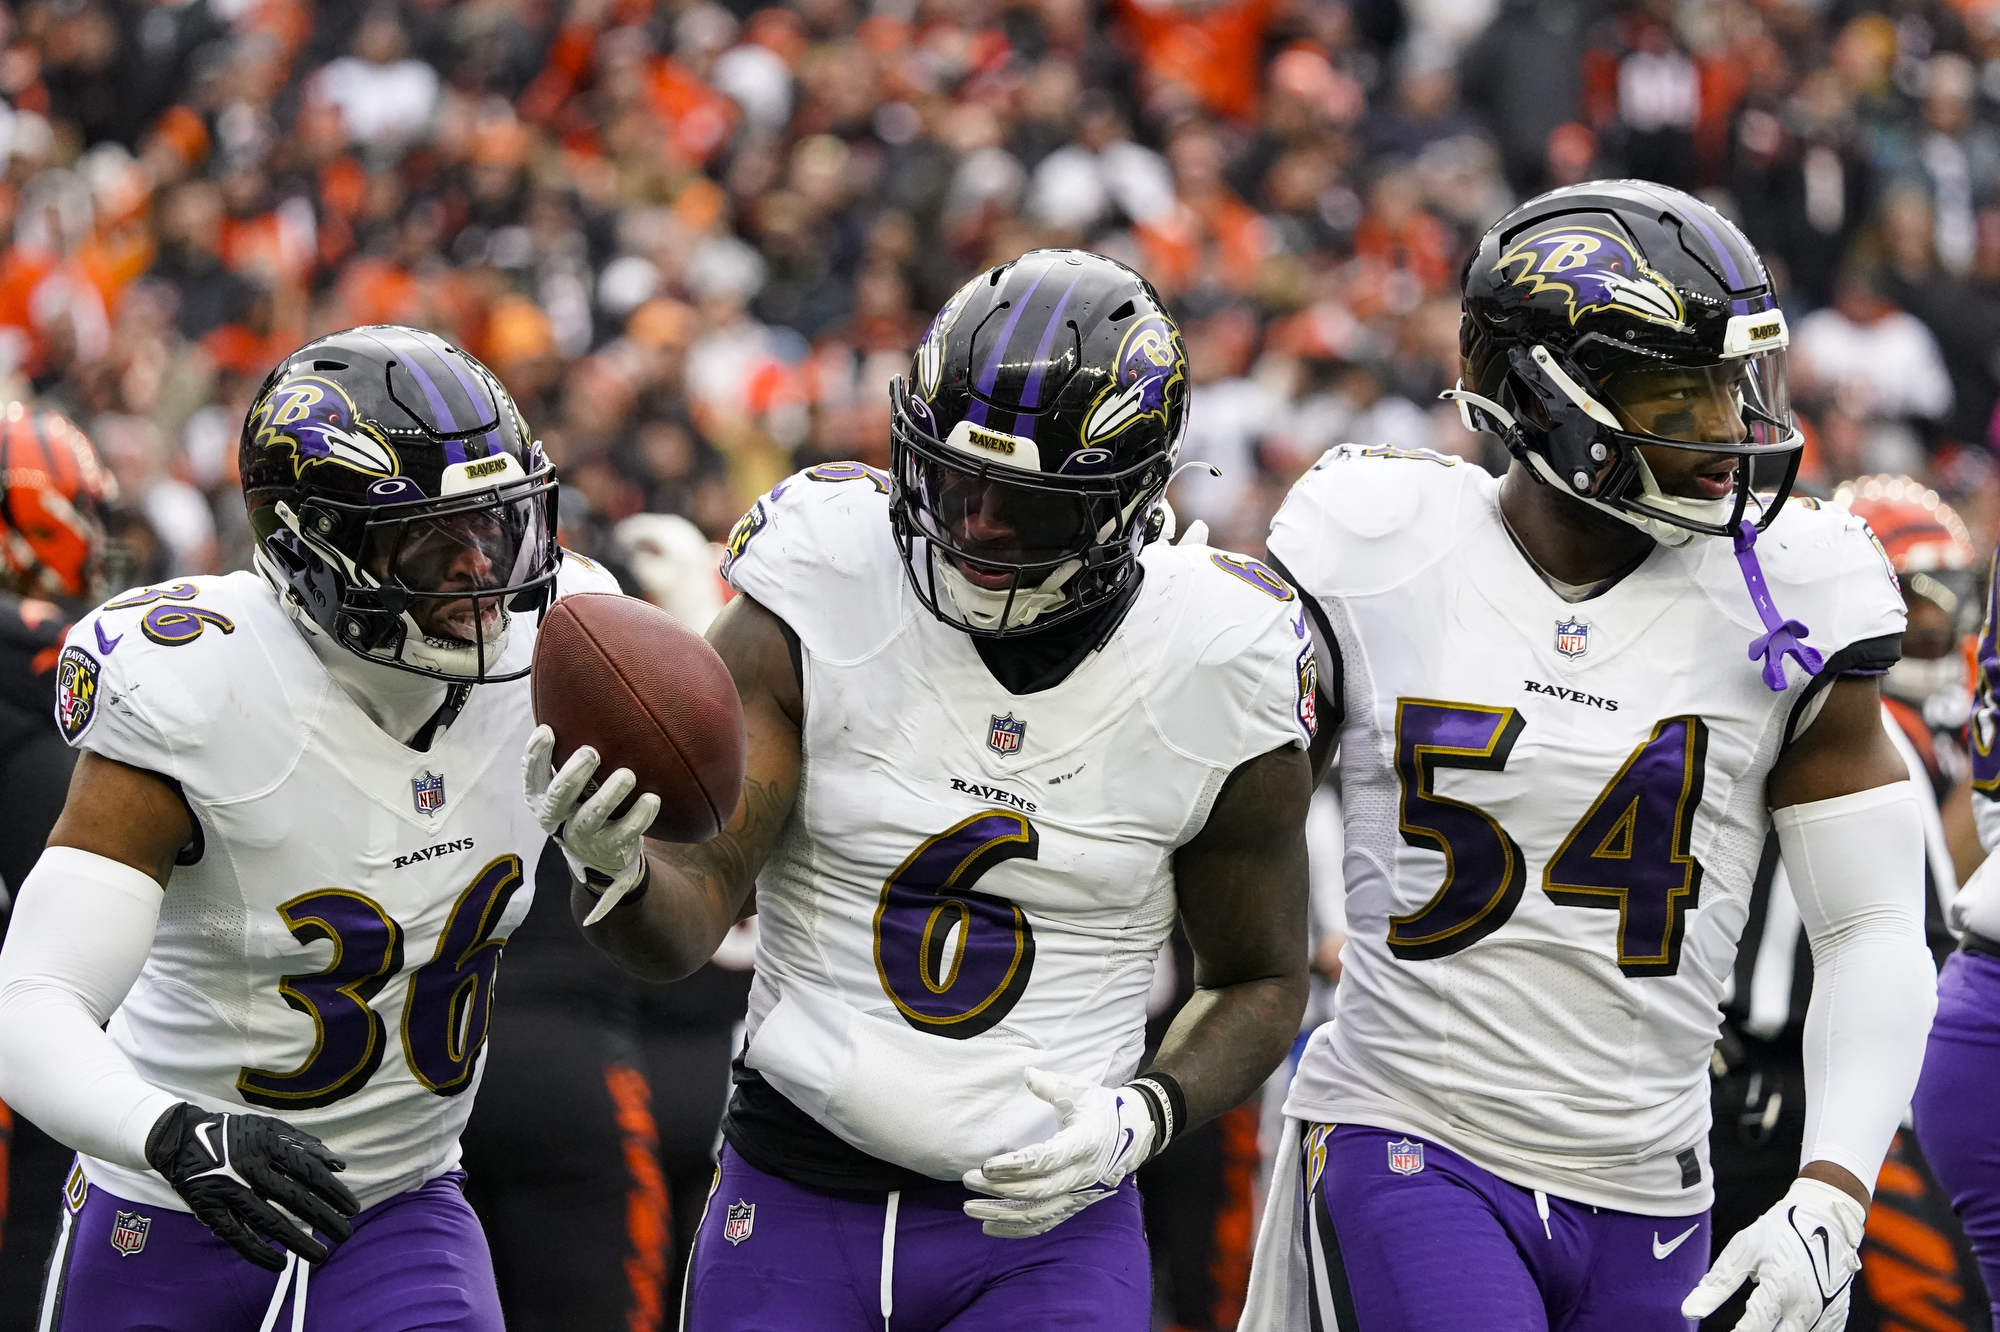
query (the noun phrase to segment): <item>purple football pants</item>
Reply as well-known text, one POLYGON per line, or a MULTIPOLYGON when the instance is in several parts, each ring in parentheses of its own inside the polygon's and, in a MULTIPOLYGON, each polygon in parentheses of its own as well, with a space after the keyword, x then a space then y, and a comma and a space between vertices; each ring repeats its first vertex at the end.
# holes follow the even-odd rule
POLYGON ((463 1175, 453 1172, 366 1209, 353 1219, 354 1233, 319 1267, 292 1260, 277 1276, 255 1266, 217 1239, 189 1213, 131 1203, 73 1178, 43 1300, 37 1332, 429 1332, 503 1332, 488 1244, 461 1187, 463 1175))
POLYGON ((1948 961, 1939 979, 1937 1009, 1914 1102, 1915 1129, 1922 1152, 1950 1199, 1979 1264, 1993 1310, 1993 1327, 2000 1332, 2000 1116, 1994 1109, 1995 1092, 2000 1090, 2000 958, 1958 951, 1948 961))
POLYGON ((1150 1310, 1150 1272, 1138 1193, 1132 1182, 1041 1236, 1022 1240, 989 1237, 961 1208, 974 1194, 952 1182, 892 1195, 814 1190, 758 1171, 727 1146, 693 1247, 682 1327, 689 1332, 1020 1332, 1044 1329, 1101 1329, 1105 1332, 1147 1332, 1150 1310), (891 1231, 888 1207, 892 1196, 897 1204, 891 1231))
POLYGON ((1435 1143, 1376 1128, 1320 1125, 1307 1127, 1302 1160, 1308 1192, 1307 1256, 1313 1290, 1311 1332, 1689 1332, 1697 1324, 1679 1314, 1680 1303, 1706 1273, 1710 1242, 1708 1214, 1658 1218, 1597 1208, 1514 1186, 1435 1143))

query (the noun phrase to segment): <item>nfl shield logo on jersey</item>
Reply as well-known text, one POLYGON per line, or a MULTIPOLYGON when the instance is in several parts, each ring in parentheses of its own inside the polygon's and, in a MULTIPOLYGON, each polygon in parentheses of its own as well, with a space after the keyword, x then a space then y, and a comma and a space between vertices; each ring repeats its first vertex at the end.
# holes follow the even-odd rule
POLYGON ((1587 623, 1576 619, 1558 621, 1556 628, 1556 650, 1567 658, 1575 659, 1587 652, 1589 627, 1587 623))
POLYGON ((123 1256, 133 1256, 144 1248, 150 1228, 150 1218, 133 1212, 119 1211, 115 1215, 110 1237, 111 1246, 123 1256))
POLYGON ((726 1212, 724 1231, 724 1238, 736 1246, 751 1236, 754 1222, 755 1205, 740 1199, 735 1203, 729 1205, 726 1212))
POLYGON ((1406 1138, 1387 1143, 1388 1163, 1391 1172, 1407 1176, 1421 1172, 1424 1168, 1423 1143, 1406 1138))
POLYGON ((440 810, 445 802, 444 780, 442 776, 426 770, 423 774, 412 779, 414 804, 419 813, 431 815, 440 810))
POLYGON ((1004 717, 992 716, 988 742, 989 748, 997 754, 1008 755, 1019 751, 1023 744, 1026 726, 1025 721, 1017 721, 1010 713, 1004 717))

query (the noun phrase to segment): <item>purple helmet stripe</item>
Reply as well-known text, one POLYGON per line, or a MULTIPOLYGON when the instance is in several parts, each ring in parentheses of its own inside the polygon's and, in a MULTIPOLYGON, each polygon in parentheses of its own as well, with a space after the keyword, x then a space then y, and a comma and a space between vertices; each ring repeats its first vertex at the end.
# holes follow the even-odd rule
MULTIPOLYGON (((490 391, 485 391, 467 369, 461 357, 448 354, 443 358, 463 388, 477 413, 482 396, 490 397, 490 391)), ((496 409, 495 428, 484 435, 489 457, 502 451, 503 445, 498 427, 499 416, 496 409)))
POLYGON ((994 346, 994 350, 976 386, 976 393, 981 396, 990 394, 994 387, 1012 337, 1029 301, 1049 271, 1046 265, 1034 278, 1027 291, 1013 303, 1007 319, 994 346))
MULTIPOLYGON (((1031 369, 1022 392, 1021 405, 1032 413, 1040 408, 1039 396, 1046 366, 1046 360, 1068 300, 1080 281, 1080 274, 1074 275, 1054 307, 1035 351, 1031 369)), ((1017 416, 1015 431, 1033 439, 1038 417, 1034 416, 1017 416)))
MULTIPOLYGON (((419 365, 413 356, 406 356, 401 359, 416 378, 432 409, 444 423, 445 431, 456 431, 455 418, 430 375, 419 365)), ((463 444, 456 440, 444 440, 442 445, 449 464, 467 461, 463 444)))

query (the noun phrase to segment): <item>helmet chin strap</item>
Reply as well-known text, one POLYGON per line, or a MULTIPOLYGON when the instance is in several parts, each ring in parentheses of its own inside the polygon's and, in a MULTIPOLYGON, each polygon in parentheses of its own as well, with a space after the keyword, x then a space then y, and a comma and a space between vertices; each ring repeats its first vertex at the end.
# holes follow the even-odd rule
POLYGON ((947 593, 969 625, 987 631, 1024 627, 1065 603, 1068 598, 1062 587, 1082 568, 1082 560, 1072 560, 1059 565, 1038 587, 1024 591, 1006 591, 980 587, 962 574, 955 565, 932 548, 930 553, 933 565, 945 584, 947 593))
MULTIPOLYGON (((1727 521, 1732 507, 1727 500, 1708 500, 1668 495, 1661 489, 1643 453, 1633 450, 1642 493, 1633 503, 1661 514, 1656 517, 1622 508, 1577 492, 1541 453, 1523 446, 1519 451, 1538 478, 1565 495, 1633 526, 1664 546, 1677 547, 1688 543, 1697 533, 1668 516, 1676 514, 1697 521, 1719 525, 1727 521)), ((1465 389, 1461 380, 1459 386, 1438 395, 1457 404, 1464 427, 1475 432, 1489 428, 1479 424, 1474 415, 1475 410, 1488 417, 1503 437, 1520 429, 1517 419, 1496 401, 1465 389)), ((1543 348, 1537 346, 1535 360, 1554 385, 1593 419, 1616 424, 1608 410, 1559 368, 1543 348)))

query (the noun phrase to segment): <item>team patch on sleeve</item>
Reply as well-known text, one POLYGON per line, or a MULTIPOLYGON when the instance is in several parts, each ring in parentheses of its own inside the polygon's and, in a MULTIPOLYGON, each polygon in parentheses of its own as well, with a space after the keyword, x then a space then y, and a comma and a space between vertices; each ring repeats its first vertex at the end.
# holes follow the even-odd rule
POLYGON ((56 718, 65 740, 74 743, 88 727, 95 715, 99 685, 100 663, 86 650, 72 645, 64 648, 58 660, 56 718))
POLYGON ((727 539, 720 569, 725 579, 736 560, 742 555, 749 544, 766 526, 768 521, 764 504, 761 499, 736 522, 727 539))
POLYGON ((1312 645, 1309 641, 1301 649, 1297 662, 1298 697, 1296 707, 1297 720, 1308 738, 1315 737, 1317 728, 1317 688, 1318 680, 1317 659, 1312 645))

